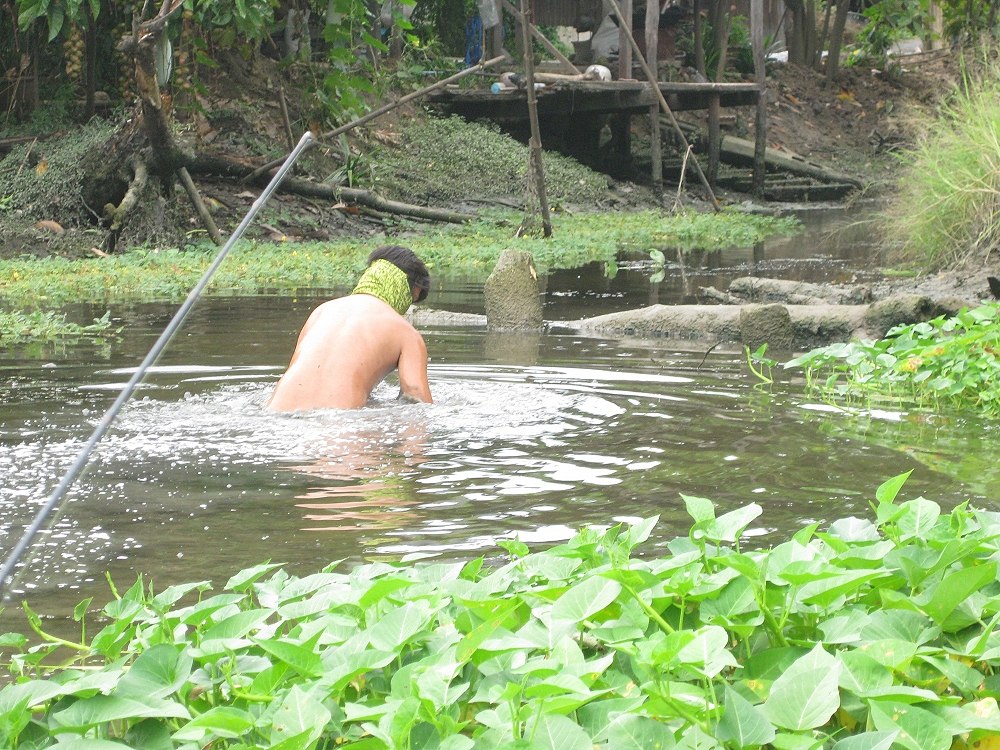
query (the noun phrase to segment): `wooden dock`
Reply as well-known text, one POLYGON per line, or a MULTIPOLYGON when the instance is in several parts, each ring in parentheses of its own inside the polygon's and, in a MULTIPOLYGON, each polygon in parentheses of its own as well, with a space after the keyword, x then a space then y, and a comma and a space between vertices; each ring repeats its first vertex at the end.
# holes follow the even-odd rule
MULTIPOLYGON (((575 115, 647 115, 659 102, 648 82, 633 80, 604 81, 571 81, 549 84, 536 91, 539 117, 571 117, 575 115)), ((430 95, 427 101, 442 111, 469 119, 486 119, 503 123, 517 123, 527 120, 527 92, 522 89, 506 89, 494 94, 488 89, 446 88, 430 95)), ((720 107, 755 106, 761 90, 756 83, 680 83, 666 82, 658 85, 672 111, 706 110, 716 98, 720 107)))

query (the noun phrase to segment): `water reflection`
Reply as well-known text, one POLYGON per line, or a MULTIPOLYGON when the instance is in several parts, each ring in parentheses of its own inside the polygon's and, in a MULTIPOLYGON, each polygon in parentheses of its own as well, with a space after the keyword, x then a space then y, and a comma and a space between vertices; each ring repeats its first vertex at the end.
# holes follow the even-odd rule
POLYGON ((422 422, 413 419, 411 405, 400 405, 398 430, 363 428, 354 433, 323 436, 320 440, 319 457, 309 462, 292 466, 289 470, 309 477, 340 484, 311 485, 308 490, 297 495, 295 506, 305 511, 303 518, 307 525, 301 530, 310 532, 359 531, 364 533, 393 528, 401 524, 415 524, 421 516, 411 508, 417 504, 406 476, 426 461, 427 431, 422 422))

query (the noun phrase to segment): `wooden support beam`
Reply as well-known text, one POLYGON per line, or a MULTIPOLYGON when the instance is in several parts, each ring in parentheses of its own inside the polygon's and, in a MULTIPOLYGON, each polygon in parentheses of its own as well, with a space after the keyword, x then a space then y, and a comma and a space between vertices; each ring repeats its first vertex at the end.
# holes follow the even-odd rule
MULTIPOLYGON (((619 22, 619 79, 632 79, 632 47, 629 42, 630 38, 634 41, 631 28, 632 0, 621 0, 620 9, 616 12, 619 22)), ((636 54, 640 54, 637 47, 636 54)))
MULTIPOLYGON (((658 99, 662 110, 667 116, 677 136, 687 152, 691 149, 685 136, 664 97, 658 83, 654 78, 647 62, 639 49, 630 29, 628 29, 628 37, 630 44, 636 55, 636 59, 642 67, 651 87, 658 99)), ((702 184, 706 188, 713 208, 717 211, 722 209, 710 184, 695 157, 691 153, 691 161, 702 184)), ((621 8, 616 0, 607 0, 613 11, 621 18, 621 8)))
MULTIPOLYGON (((660 7, 659 0, 647 0, 645 24, 646 59, 654 79, 658 84, 658 32, 660 13, 660 7)), ((662 191, 663 182, 662 175, 662 155, 661 132, 659 126, 659 107, 658 103, 650 107, 650 130, 651 142, 650 147, 651 169, 651 178, 654 191, 659 195, 662 191)))
POLYGON ((708 149, 708 181, 714 189, 717 182, 720 157, 721 139, 721 101, 718 93, 711 93, 709 97, 708 120, 708 134, 709 138, 708 149))

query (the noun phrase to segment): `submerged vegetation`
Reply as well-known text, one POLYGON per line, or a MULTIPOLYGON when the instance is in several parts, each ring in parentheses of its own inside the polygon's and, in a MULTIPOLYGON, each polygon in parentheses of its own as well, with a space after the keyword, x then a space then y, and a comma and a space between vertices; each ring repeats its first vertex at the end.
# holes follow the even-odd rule
POLYGON ((785 368, 804 368, 809 388, 827 398, 897 403, 936 408, 946 407, 976 411, 991 417, 1000 417, 1000 304, 993 303, 970 310, 964 310, 954 317, 940 317, 930 321, 893 328, 882 340, 839 343, 811 351, 786 363, 785 368))
POLYGON ((668 543, 663 557, 633 558, 656 524, 655 518, 608 530, 584 529, 567 543, 534 554, 518 540, 502 543, 512 559, 495 569, 481 559, 451 563, 372 563, 341 573, 336 565, 300 579, 269 563, 236 573, 218 593, 207 580, 150 591, 141 578, 102 609, 103 627, 90 636, 88 599, 75 609, 82 634, 77 642, 47 634, 40 617, 25 606, 37 645, 17 633, 0 636, 13 682, 0 690, 0 737, 5 748, 124 748, 330 748, 549 749, 789 748, 945 750, 970 746, 1000 733, 998 619, 1000 514, 961 506, 948 513, 926 498, 897 502, 906 474, 879 486, 872 503, 873 519, 845 518, 822 530, 812 524, 771 549, 743 550, 738 539, 763 512, 756 503, 718 516, 710 500, 684 496, 691 532, 668 543))
POLYGON ((903 158, 908 166, 897 182, 897 189, 889 215, 887 234, 899 242, 901 255, 904 260, 925 269, 935 270, 976 259, 983 261, 1000 245, 1000 63, 987 64, 974 78, 970 72, 939 112, 938 117, 931 119, 915 147, 903 158))
MULTIPOLYGON (((573 268, 594 260, 609 261, 622 251, 639 251, 658 246, 707 247, 751 244, 773 233, 793 231, 795 221, 729 212, 713 215, 690 212, 670 215, 655 211, 590 214, 559 214, 552 219, 557 232, 548 240, 512 237, 512 230, 521 217, 510 214, 465 225, 453 225, 401 238, 381 236, 367 240, 347 239, 318 243, 243 244, 235 249, 216 276, 210 291, 217 294, 245 294, 313 288, 344 288, 352 284, 372 249, 381 244, 403 242, 422 257, 437 277, 462 276, 485 279, 503 250, 510 247, 530 251, 540 269, 573 268)), ((0 297, 13 302, 55 305, 77 300, 182 299, 214 257, 214 247, 184 251, 140 249, 105 258, 69 259, 61 258, 0 260, 0 297)))

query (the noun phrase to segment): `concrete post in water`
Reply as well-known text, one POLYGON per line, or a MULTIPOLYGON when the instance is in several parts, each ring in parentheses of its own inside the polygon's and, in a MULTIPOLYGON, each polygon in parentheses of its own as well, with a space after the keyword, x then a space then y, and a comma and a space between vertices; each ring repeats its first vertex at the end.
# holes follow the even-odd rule
POLYGON ((542 302, 538 287, 537 275, 531 255, 526 252, 507 249, 503 251, 493 271, 485 282, 484 293, 488 330, 540 330, 543 324, 542 311, 542 302))
POLYGON ((741 343, 752 351, 756 351, 761 345, 766 343, 771 351, 785 351, 792 350, 795 333, 788 308, 780 304, 750 304, 741 306, 739 321, 741 343))

